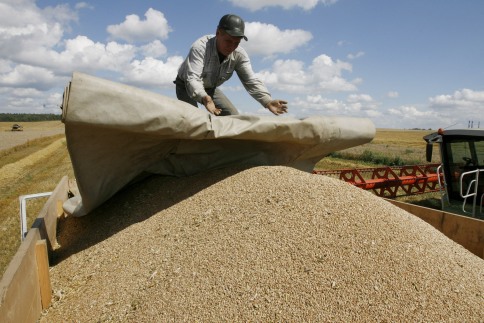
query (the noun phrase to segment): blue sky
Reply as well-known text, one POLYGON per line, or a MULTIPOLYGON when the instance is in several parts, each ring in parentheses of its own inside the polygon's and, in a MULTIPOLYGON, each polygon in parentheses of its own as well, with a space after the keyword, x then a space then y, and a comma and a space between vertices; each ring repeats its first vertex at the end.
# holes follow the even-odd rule
MULTIPOLYGON (((62 93, 75 70, 175 97, 173 79, 191 44, 200 36, 214 33, 220 17, 227 13, 236 13, 246 21, 246 34, 250 40, 241 43, 251 57, 253 69, 265 83, 274 98, 284 99, 289 102, 289 115, 298 119, 313 115, 363 117, 372 119, 378 128, 467 128, 471 120, 474 128, 484 128, 484 1, 480 0, 262 0, 213 0, 119 1, 0 0, 0 113, 60 113, 62 93)), ((270 114, 245 92, 236 75, 221 87, 242 114, 270 114)))

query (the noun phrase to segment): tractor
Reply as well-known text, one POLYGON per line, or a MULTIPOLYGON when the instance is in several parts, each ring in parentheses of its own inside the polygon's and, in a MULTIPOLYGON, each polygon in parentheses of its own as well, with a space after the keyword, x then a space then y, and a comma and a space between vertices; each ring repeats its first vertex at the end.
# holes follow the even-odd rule
POLYGON ((460 129, 446 130, 440 129, 436 132, 428 135, 423 138, 427 143, 426 150, 426 158, 429 163, 432 158, 433 145, 438 143, 440 152, 441 164, 437 171, 439 178, 443 178, 443 182, 440 186, 442 201, 442 208, 444 208, 446 203, 450 204, 459 200, 462 204, 462 211, 465 213, 471 213, 474 217, 477 211, 475 207, 479 206, 479 213, 482 213, 482 209, 484 200, 484 130, 480 129, 460 129), (472 198, 472 211, 468 210, 468 201, 472 198))

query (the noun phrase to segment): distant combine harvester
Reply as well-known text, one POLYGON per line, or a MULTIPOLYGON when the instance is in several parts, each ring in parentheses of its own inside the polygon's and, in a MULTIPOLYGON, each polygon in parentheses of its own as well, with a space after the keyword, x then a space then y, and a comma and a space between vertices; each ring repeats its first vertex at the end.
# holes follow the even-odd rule
POLYGON ((23 126, 22 126, 18 124, 13 124, 11 130, 12 131, 23 131, 23 126))

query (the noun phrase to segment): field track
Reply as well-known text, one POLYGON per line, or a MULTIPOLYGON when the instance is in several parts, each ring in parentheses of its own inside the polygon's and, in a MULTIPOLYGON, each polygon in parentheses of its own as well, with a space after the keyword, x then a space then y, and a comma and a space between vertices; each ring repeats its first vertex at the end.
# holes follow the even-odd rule
POLYGON ((64 133, 64 124, 60 121, 46 121, 42 122, 29 122, 17 123, 23 126, 23 131, 10 131, 14 122, 0 122, 0 151, 6 149, 14 147, 25 143, 31 140, 43 137, 47 137, 64 133))

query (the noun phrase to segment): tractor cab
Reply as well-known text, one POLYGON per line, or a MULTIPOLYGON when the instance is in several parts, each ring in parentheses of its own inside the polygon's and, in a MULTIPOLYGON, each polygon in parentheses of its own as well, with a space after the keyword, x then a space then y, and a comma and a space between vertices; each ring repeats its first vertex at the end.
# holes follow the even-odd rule
POLYGON ((445 193, 449 201, 454 200, 463 201, 463 210, 465 213, 465 206, 467 198, 474 197, 473 215, 475 215, 475 204, 479 205, 481 210, 484 197, 484 130, 478 129, 467 129, 445 130, 440 129, 436 132, 428 135, 423 138, 427 143, 426 158, 429 163, 432 159, 432 152, 433 144, 439 144, 441 161, 441 171, 443 173, 445 184, 445 193))

